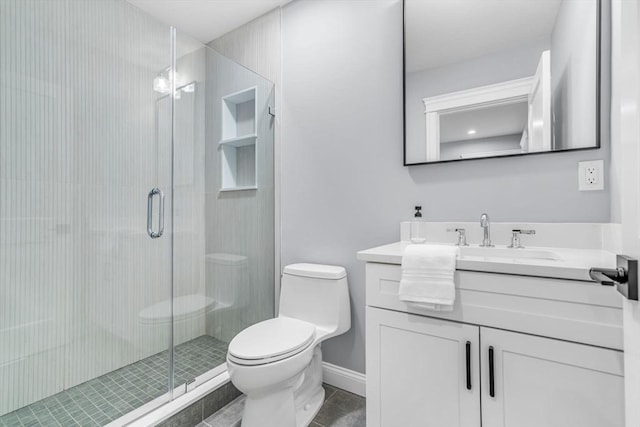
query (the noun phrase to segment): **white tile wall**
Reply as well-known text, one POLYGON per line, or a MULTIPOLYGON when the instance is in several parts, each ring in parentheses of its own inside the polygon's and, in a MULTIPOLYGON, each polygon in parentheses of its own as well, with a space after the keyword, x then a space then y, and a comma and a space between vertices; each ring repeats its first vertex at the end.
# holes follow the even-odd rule
POLYGON ((227 342, 245 327, 274 315, 274 146, 274 120, 268 113, 268 107, 275 105, 273 83, 216 52, 207 51, 206 193, 206 250, 209 255, 208 273, 206 277, 206 289, 209 296, 217 295, 225 301, 232 301, 232 307, 216 310, 207 317, 207 333, 227 342), (257 190, 218 192, 221 187, 220 159, 221 153, 218 144, 222 137, 220 124, 221 116, 221 97, 253 86, 257 87, 256 103, 257 111, 257 133, 255 157, 257 168, 257 190), (226 254, 238 261, 226 264, 220 261, 221 257, 213 254, 226 254))
MULTIPOLYGON (((154 76, 169 65, 169 30, 120 0, 3 0, 0 4, 0 415, 9 411, 155 353, 168 347, 170 323, 147 325, 138 317, 142 309, 170 298, 171 272, 170 234, 153 241, 145 233, 147 191, 157 185, 167 193, 166 229, 170 231, 170 183, 171 157, 167 156, 170 138, 158 138, 158 132, 165 134, 170 128, 156 126, 163 107, 151 87, 154 76)), ((204 196, 203 133, 195 137, 194 99, 184 98, 176 108, 177 142, 187 141, 177 162, 176 201, 186 208, 176 212, 176 294, 204 293, 204 196)), ((204 318, 184 327, 178 339, 185 340, 204 333, 204 318)))
POLYGON ((175 297, 187 296, 210 297, 216 302, 200 315, 175 322, 174 345, 207 333, 228 340, 245 326, 273 315, 274 243, 273 121, 265 111, 274 104, 272 83, 187 37, 177 33, 177 69, 181 84, 195 82, 195 92, 181 92, 174 105, 172 152, 171 99, 152 92, 152 79, 170 63, 169 30, 121 0, 6 0, 0 4, 0 415, 168 348, 169 340, 168 303, 172 290, 175 297), (219 194, 219 102, 222 95, 256 84, 259 89, 258 145, 256 150, 258 191, 219 194), (156 185, 166 193, 165 236, 153 241, 146 234, 147 193, 156 185), (143 319, 142 312, 156 314, 157 322, 143 319), (172 194, 171 167, 175 169, 172 194))
POLYGON ((281 185, 280 180, 281 161, 282 87, 282 10, 277 8, 209 43, 216 51, 244 66, 273 82, 275 96, 274 103, 276 116, 273 120, 274 129, 273 152, 273 160, 274 182, 273 196, 276 209, 274 215, 275 239, 273 243, 266 241, 262 244, 263 251, 271 251, 274 246, 275 267, 273 270, 274 276, 275 293, 274 298, 277 305, 279 295, 280 275, 280 237, 281 233, 280 216, 281 185))

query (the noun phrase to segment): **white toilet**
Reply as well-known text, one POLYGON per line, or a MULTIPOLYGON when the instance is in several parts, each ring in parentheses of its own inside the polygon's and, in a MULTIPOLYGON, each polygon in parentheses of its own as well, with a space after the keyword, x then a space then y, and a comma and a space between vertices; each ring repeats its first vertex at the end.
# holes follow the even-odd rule
POLYGON ((343 267, 311 264, 294 264, 285 267, 282 282, 278 317, 255 324, 240 332, 229 344, 227 358, 228 371, 233 384, 247 396, 242 421, 242 427, 301 427, 309 424, 320 408, 324 400, 324 390, 322 386, 322 359, 320 343, 326 339, 347 332, 351 324, 349 296, 346 272, 343 267))

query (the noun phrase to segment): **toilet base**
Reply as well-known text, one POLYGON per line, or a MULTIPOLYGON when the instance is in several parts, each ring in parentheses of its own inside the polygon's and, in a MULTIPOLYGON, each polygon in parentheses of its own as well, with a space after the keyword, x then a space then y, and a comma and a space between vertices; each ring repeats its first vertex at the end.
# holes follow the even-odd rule
POLYGON ((325 391, 322 385, 322 356, 319 344, 314 350, 312 359, 309 365, 287 385, 278 390, 272 390, 268 393, 253 396, 247 395, 244 408, 241 427, 307 427, 319 411, 324 401, 325 391))
POLYGON ((301 408, 296 411, 296 427, 307 427, 315 417, 324 403, 325 391, 323 387, 320 387, 304 407, 301 408))
POLYGON ((287 388, 258 397, 247 396, 244 407, 241 425, 241 427, 296 427, 295 404, 293 394, 291 388, 287 388))

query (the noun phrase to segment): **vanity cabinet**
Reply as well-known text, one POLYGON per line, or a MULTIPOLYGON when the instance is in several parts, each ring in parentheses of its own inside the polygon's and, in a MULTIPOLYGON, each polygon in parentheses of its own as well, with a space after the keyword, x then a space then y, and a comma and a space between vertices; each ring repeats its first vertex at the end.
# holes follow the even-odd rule
POLYGON ((542 426, 583 427, 624 427, 624 385, 622 352, 614 350, 517 333, 481 327, 480 332, 481 341, 482 397, 482 426, 499 427, 538 427, 542 426), (493 394, 491 387, 491 352, 493 356, 493 394))
POLYGON ((369 262, 367 268, 366 350, 367 354, 367 426, 372 427, 473 427, 477 426, 490 427, 624 427, 624 389, 620 299, 606 288, 587 282, 463 271, 456 272, 456 304, 453 312, 428 311, 399 300, 397 295, 401 266, 369 262))
POLYGON ((367 427, 423 426, 480 427, 480 412, 479 327, 467 325, 387 310, 367 307, 367 427))

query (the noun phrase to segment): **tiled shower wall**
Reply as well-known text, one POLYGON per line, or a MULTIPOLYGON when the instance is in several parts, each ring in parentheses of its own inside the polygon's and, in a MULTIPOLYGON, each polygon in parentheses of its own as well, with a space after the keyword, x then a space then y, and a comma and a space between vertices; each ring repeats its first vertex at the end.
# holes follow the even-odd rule
POLYGON ((206 250, 211 270, 206 279, 207 295, 229 306, 207 314, 206 326, 207 334, 226 342, 230 341, 238 332, 250 325, 273 316, 274 308, 274 239, 274 134, 275 118, 269 114, 269 106, 274 112, 275 100, 273 83, 217 53, 209 50, 207 54, 206 129, 206 250), (218 144, 222 137, 221 117, 222 97, 252 87, 256 87, 257 134, 255 154, 257 189, 219 192, 222 185, 220 172, 221 154, 218 144))
MULTIPOLYGON (((152 20, 122 0, 3 0, 0 4, 0 397, 1 414, 168 348, 170 324, 162 304, 170 298, 171 259, 169 235, 153 241, 146 234, 147 192, 156 185, 167 193, 166 230, 171 228, 169 139, 158 136, 167 130, 158 124, 163 112, 160 97, 152 88, 153 78, 170 64, 169 28, 152 20), (140 314, 146 308, 156 320, 144 321, 140 314)), ((175 295, 204 293, 204 241, 200 238, 205 216, 192 213, 203 204, 203 168, 192 167, 196 171, 176 189, 176 199, 189 200, 176 215, 176 245, 182 248, 173 274, 182 274, 175 282, 190 286, 175 295)), ((204 334, 204 319, 183 327, 183 340, 204 334)), ((190 153, 194 162, 202 157, 194 136, 190 153)))
MULTIPOLYGON (((281 106, 282 98, 282 55, 281 8, 277 8, 248 23, 212 41, 208 45, 225 56, 266 78, 274 83, 275 98, 274 103, 275 108, 273 120, 273 165, 265 165, 273 168, 273 199, 276 207, 274 215, 275 239, 273 243, 267 240, 262 242, 259 250, 265 252, 274 250, 275 266, 274 271, 275 298, 276 305, 279 296, 280 276, 280 202, 281 198, 280 187, 281 120, 282 114, 281 106)), ((268 196, 263 193, 261 199, 256 206, 263 206, 262 210, 267 209, 265 205, 268 196)), ((263 261, 265 265, 262 270, 262 275, 266 275, 268 258, 264 257, 263 261)), ((263 219, 263 227, 268 225, 263 219)), ((268 310, 265 315, 270 315, 268 310)))

